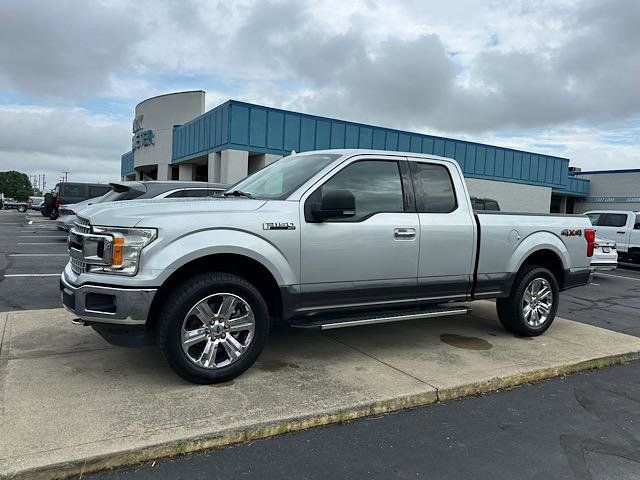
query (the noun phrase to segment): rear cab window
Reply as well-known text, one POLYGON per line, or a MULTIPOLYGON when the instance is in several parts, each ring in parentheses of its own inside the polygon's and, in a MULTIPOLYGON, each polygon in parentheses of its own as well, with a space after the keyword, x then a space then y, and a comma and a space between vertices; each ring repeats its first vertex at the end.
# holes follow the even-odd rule
POLYGON ((412 174, 416 200, 416 208, 419 213, 450 213, 457 209, 458 205, 452 178, 446 166, 440 164, 410 161, 410 166, 412 174))
POLYGON ((610 227, 622 227, 626 226, 627 222, 627 214, 621 213, 613 213, 600 212, 596 213, 591 213, 587 215, 591 221, 593 226, 610 227))

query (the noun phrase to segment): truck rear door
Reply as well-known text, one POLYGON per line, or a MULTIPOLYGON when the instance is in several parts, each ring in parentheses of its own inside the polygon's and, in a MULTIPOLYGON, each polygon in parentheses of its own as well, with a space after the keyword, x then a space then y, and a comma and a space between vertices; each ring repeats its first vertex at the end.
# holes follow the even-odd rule
POLYGON ((411 169, 420 229, 420 249, 418 267, 418 300, 450 300, 466 298, 470 291, 475 257, 475 227, 466 192, 460 173, 451 164, 434 160, 409 161, 411 169))

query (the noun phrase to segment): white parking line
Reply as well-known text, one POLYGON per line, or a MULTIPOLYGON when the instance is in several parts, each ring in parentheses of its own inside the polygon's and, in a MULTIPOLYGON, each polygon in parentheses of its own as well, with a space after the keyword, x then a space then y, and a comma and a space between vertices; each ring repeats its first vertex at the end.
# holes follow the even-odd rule
POLYGON ((21 238, 67 238, 67 235, 22 235, 18 237, 21 238))
POLYGON ((597 273, 596 275, 599 275, 611 277, 620 278, 637 281, 640 281, 640 278, 631 277, 627 276, 617 275, 601 273, 597 273))
POLYGON ((42 256, 46 257, 53 256, 68 256, 68 254, 66 253, 54 253, 56 254, 48 253, 35 253, 31 254, 11 254, 8 256, 13 257, 37 257, 42 256))
POLYGON ((44 273, 42 274, 5 274, 4 276, 5 278, 14 277, 49 277, 56 276, 60 277, 61 273, 44 273))

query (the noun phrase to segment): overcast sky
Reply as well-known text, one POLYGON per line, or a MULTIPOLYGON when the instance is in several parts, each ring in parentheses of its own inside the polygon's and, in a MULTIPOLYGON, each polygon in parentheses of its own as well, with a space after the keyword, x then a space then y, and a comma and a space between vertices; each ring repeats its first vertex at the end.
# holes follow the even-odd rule
POLYGON ((45 173, 51 186, 65 169, 75 181, 107 181, 119 178, 120 155, 130 148, 134 104, 148 97, 178 90, 202 89, 207 92, 207 109, 230 98, 354 121, 466 139, 567 157, 585 169, 640 168, 640 0, 548 1, 488 0, 326 1, 154 1, 121 2, 24 0, 0 2, 0 170, 17 169, 31 174, 45 173))

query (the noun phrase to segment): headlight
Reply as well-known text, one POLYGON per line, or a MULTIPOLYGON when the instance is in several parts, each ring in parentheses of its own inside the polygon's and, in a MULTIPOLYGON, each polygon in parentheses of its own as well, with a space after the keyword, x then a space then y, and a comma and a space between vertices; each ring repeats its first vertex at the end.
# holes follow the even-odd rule
POLYGON ((136 274, 138 269, 140 254, 143 248, 153 241, 157 236, 157 230, 146 228, 126 228, 112 227, 92 226, 92 232, 96 234, 107 235, 112 237, 112 241, 105 243, 104 250, 102 257, 106 260, 110 260, 110 264, 104 265, 89 265, 89 272, 102 273, 122 274, 132 276, 136 274))

